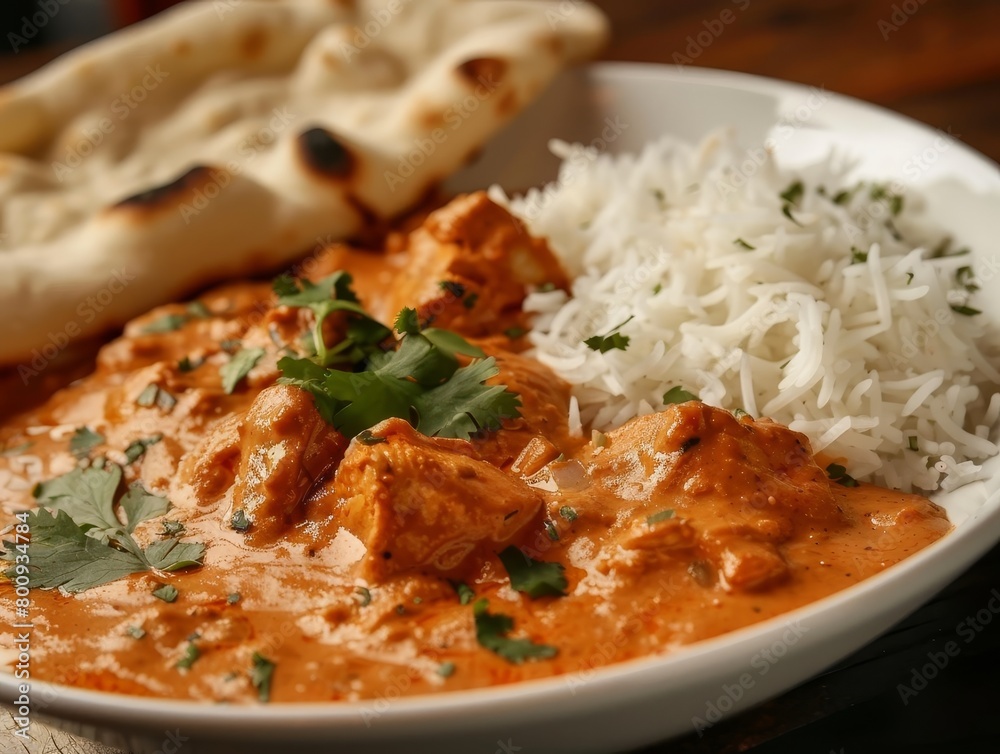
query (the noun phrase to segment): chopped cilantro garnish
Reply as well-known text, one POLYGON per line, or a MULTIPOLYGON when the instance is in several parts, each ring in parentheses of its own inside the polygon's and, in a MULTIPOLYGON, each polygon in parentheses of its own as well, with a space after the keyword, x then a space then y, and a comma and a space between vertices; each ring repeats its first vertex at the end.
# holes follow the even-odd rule
POLYGON ((396 317, 396 328, 401 333, 397 349, 370 354, 357 363, 361 371, 330 369, 309 359, 283 358, 277 364, 283 375, 279 382, 296 386, 311 393, 322 416, 346 436, 352 437, 390 417, 406 418, 421 434, 467 439, 483 430, 500 429, 502 420, 519 416, 520 399, 503 385, 485 385, 486 381, 500 373, 494 360, 453 332, 433 328, 421 329, 413 310, 405 309, 396 317), (470 356, 473 360, 468 366, 459 366, 458 355, 470 356))
POLYGON ((209 309, 200 301, 196 300, 191 302, 187 305, 187 309, 191 317, 196 318, 210 318, 212 315, 209 309))
POLYGON ((547 282, 538 286, 536 290, 543 293, 554 291, 556 288, 555 284, 551 282, 547 282))
POLYGON ((71 438, 69 448, 71 453, 77 458, 82 460, 88 457, 91 450, 105 442, 104 436, 89 429, 85 426, 77 429, 71 438))
POLYGON ((795 224, 801 227, 801 223, 793 216, 791 211, 793 207, 789 204, 785 204, 782 208, 782 214, 788 219, 795 224))
POLYGON ((736 419, 741 419, 744 417, 751 416, 748 412, 741 408, 738 407, 733 410, 733 414, 736 419))
POLYGON ((191 359, 188 355, 178 361, 178 370, 183 373, 187 373, 196 369, 205 362, 204 358, 191 359))
POLYGON ((140 332, 143 334, 158 334, 170 332, 178 330, 191 319, 190 315, 173 313, 166 315, 155 320, 144 326, 140 332))
POLYGON ((179 595, 178 590, 172 585, 168 584, 162 584, 152 591, 153 596, 167 603, 173 603, 179 595))
POLYGON ((443 678, 447 678, 452 676, 456 670, 455 662, 447 661, 438 666, 437 671, 438 675, 443 678))
POLYGON ((851 264, 867 262, 868 256, 868 252, 853 246, 851 248, 851 264))
POLYGON ((791 205, 797 205, 804 193, 804 186, 802 182, 797 180, 792 183, 783 191, 779 195, 784 202, 791 205))
POLYGON ((964 288, 969 292, 975 292, 979 290, 979 286, 974 282, 975 274, 971 266, 961 266, 955 272, 955 278, 958 285, 964 288))
POLYGON ((439 287, 447 292, 457 299, 461 299, 465 294, 465 287, 460 283, 448 280, 443 280, 438 283, 439 287))
POLYGON ((175 664, 176 669, 189 670, 200 656, 200 651, 193 641, 189 641, 184 654, 175 664))
POLYGON ((171 520, 167 520, 162 522, 159 534, 166 537, 175 537, 179 536, 185 532, 185 525, 179 521, 171 520))
POLYGON ((665 405, 678 404, 690 401, 696 401, 700 400, 698 396, 686 390, 679 386, 675 386, 664 393, 662 400, 665 405))
POLYGON ((520 327, 512 327, 505 330, 504 333, 509 339, 515 340, 521 337, 525 334, 526 330, 520 327))
POLYGON ((571 522, 576 520, 578 516, 577 512, 572 507, 568 506, 562 506, 559 510, 559 515, 566 520, 571 522))
POLYGON ((258 692, 258 699, 265 703, 270 701, 271 686, 276 665, 258 652, 254 652, 252 656, 252 669, 250 675, 251 684, 258 692))
POLYGON ((826 470, 829 478, 839 484, 846 487, 857 487, 859 483, 852 477, 848 474, 846 468, 842 465, 833 463, 827 466, 826 470))
POLYGON ((466 309, 473 309, 479 297, 478 293, 473 292, 467 295, 462 301, 463 305, 466 309))
POLYGON ((261 348, 246 349, 241 347, 220 370, 220 374, 224 391, 227 395, 233 393, 237 386, 249 373, 256 365, 266 352, 261 348))
POLYGON ((315 320, 312 331, 312 344, 318 364, 324 367, 336 364, 356 364, 379 350, 378 345, 391 335, 391 330, 372 318, 361 306, 358 299, 351 287, 352 277, 344 271, 338 271, 316 283, 303 279, 297 281, 287 276, 278 277, 273 286, 278 296, 278 305, 294 307, 308 308, 313 312, 315 320), (324 331, 325 320, 332 314, 339 311, 344 312, 347 318, 346 336, 336 346, 327 347, 324 331))
POLYGON ((238 592, 234 592, 227 595, 226 601, 228 605, 233 605, 238 603, 241 599, 241 594, 238 592))
POLYGON ((142 627, 138 626, 129 626, 126 631, 129 636, 137 640, 142 639, 146 635, 146 631, 142 627))
POLYGON ((914 451, 919 451, 918 439, 916 435, 911 435, 908 439, 908 446, 909 450, 914 451))
POLYGON ((754 250, 757 248, 750 244, 741 238, 736 238, 733 243, 747 250, 754 250))
POLYGON ((477 641, 480 645, 514 664, 519 664, 529 659, 537 660, 553 658, 558 652, 555 647, 542 644, 536 644, 528 638, 514 639, 506 637, 515 625, 513 619, 503 614, 493 614, 488 611, 488 600, 480 598, 473 607, 477 641))
POLYGON ((661 283, 657 283, 653 288, 652 291, 653 295, 657 295, 661 292, 663 287, 661 283))
POLYGON ((983 313, 979 310, 965 305, 954 305, 950 305, 951 310, 964 316, 975 316, 983 313))
POLYGON ((128 464, 130 464, 136 461, 145 454, 149 447, 161 441, 164 436, 161 434, 157 434, 148 438, 135 440, 127 446, 124 452, 128 464))
POLYGON ((557 529, 554 523, 551 521, 546 520, 544 523, 544 527, 548 538, 552 541, 559 541, 560 537, 557 529))
POLYGON ((906 273, 907 281, 907 285, 911 284, 914 277, 914 273, 912 272, 908 272, 906 273))
POLYGON ((354 596, 360 607, 364 607, 370 604, 372 600, 372 596, 370 590, 364 586, 356 587, 354 596))
POLYGON ((237 509, 231 516, 230 524, 232 529, 241 532, 246 532, 252 524, 243 509, 237 509))
POLYGON ((451 583, 459 598, 460 604, 465 605, 470 603, 475 596, 474 592, 468 585, 463 582, 451 582, 451 583))
POLYGON ((674 510, 670 509, 662 510, 650 515, 646 519, 648 525, 653 525, 673 518, 675 514, 674 510))
POLYGON ((155 383, 150 383, 140 393, 136 400, 136 404, 142 407, 152 407, 156 402, 157 395, 159 391, 159 387, 155 383))
POLYGON ((601 353, 605 353, 611 350, 626 350, 630 342, 630 337, 622 334, 617 331, 633 319, 634 315, 614 327, 604 336, 596 335, 586 339, 582 342, 590 349, 601 353))
POLYGON ((355 438, 362 444, 370 446, 388 442, 387 438, 383 436, 374 435, 370 430, 366 429, 358 434, 355 438))
POLYGON ((512 588, 526 594, 533 599, 545 596, 565 596, 568 583, 564 574, 564 568, 561 564, 534 560, 517 547, 512 545, 500 552, 499 556, 509 576, 512 588))

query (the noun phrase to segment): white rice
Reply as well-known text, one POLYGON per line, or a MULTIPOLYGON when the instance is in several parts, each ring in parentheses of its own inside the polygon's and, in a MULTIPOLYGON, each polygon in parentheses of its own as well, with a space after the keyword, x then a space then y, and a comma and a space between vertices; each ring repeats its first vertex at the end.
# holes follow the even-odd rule
POLYGON ((531 230, 547 238, 574 278, 571 298, 560 291, 532 293, 525 305, 535 316, 532 355, 574 385, 571 427, 609 430, 634 417, 662 409, 664 392, 678 385, 713 405, 770 417, 808 435, 815 450, 843 461, 852 475, 901 489, 948 490, 984 476, 979 461, 998 453, 994 430, 1000 415, 996 358, 981 351, 987 317, 960 314, 951 307, 975 306, 973 292, 956 282, 956 271, 973 263, 969 256, 930 257, 946 233, 921 219, 919 198, 907 194, 897 217, 889 197, 872 196, 872 184, 863 185, 848 201, 833 202, 836 193, 856 185, 847 175, 853 166, 830 159, 793 173, 778 168, 770 157, 758 166, 728 132, 710 136, 698 148, 664 138, 635 155, 610 157, 555 140, 551 149, 564 160, 557 183, 510 200, 496 187, 491 193, 525 220, 531 230), (600 353, 585 346, 584 339, 605 334, 628 319, 618 332, 631 338, 627 348, 600 353), (785 217, 780 193, 799 180, 806 190, 785 217))

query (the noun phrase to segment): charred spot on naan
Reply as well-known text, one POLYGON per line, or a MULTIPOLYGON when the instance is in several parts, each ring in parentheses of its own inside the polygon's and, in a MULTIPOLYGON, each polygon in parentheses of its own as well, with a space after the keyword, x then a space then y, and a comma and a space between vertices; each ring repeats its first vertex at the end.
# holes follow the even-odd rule
POLYGON ((228 172, 221 168, 203 165, 199 165, 192 168, 171 182, 154 187, 125 198, 110 207, 107 211, 126 210, 137 212, 153 213, 175 208, 193 195, 195 191, 212 183, 223 184, 229 176, 228 172))
POLYGON ((468 60, 460 64, 457 68, 460 77, 471 86, 483 85, 492 89, 502 84, 509 65, 504 59, 492 57, 482 57, 468 60))
POLYGON ((269 40, 268 31, 264 28, 255 26, 247 29, 240 38, 239 43, 239 50, 242 56, 249 60, 255 60, 261 57, 269 40))
POLYGON ((328 131, 321 127, 313 127, 300 134, 297 138, 298 150, 303 163, 309 171, 323 178, 339 181, 346 181, 352 178, 358 170, 358 158, 328 131))

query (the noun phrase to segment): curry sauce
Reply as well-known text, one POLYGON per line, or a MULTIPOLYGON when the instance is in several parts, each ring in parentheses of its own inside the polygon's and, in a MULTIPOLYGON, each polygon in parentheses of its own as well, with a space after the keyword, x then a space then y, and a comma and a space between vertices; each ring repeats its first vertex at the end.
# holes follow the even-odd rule
MULTIPOLYGON (((164 306, 127 325, 124 335, 103 347, 95 371, 7 422, 0 432, 4 524, 35 505, 34 486, 83 466, 120 465, 124 482, 170 501, 170 511, 139 524, 132 535, 143 546, 177 535, 206 545, 200 567, 137 573, 72 594, 35 588, 30 591, 33 678, 123 693, 221 702, 349 700, 481 687, 573 672, 670 650, 787 612, 861 581, 933 542, 951 528, 942 509, 924 498, 867 485, 847 486, 831 479, 803 436, 773 422, 688 401, 633 419, 613 431, 572 434, 567 423, 571 388, 525 354, 523 296, 533 286, 569 284, 549 247, 481 193, 456 200, 374 252, 335 245, 294 271, 314 281, 337 270, 350 271, 360 302, 383 323, 404 307, 467 338, 495 360, 500 373, 488 379, 520 397, 519 415, 467 439, 424 436, 405 418, 389 418, 352 439, 331 426, 307 391, 278 381, 282 356, 307 352, 302 337, 312 324, 309 310, 278 305, 269 285, 253 282, 225 284, 190 304, 164 306), (257 358, 226 388, 236 350, 253 352, 257 358), (515 569, 534 568, 548 578, 545 590, 525 587, 515 569), (271 669, 266 695, 254 672, 264 659, 271 669), (87 428, 90 444, 70 450, 80 428, 87 428), (164 584, 177 589, 173 601, 162 600, 164 584)), ((14 585, 0 584, 0 611, 7 627, 16 622, 14 585)), ((344 337, 344 321, 332 316, 323 333, 331 345, 344 337)))

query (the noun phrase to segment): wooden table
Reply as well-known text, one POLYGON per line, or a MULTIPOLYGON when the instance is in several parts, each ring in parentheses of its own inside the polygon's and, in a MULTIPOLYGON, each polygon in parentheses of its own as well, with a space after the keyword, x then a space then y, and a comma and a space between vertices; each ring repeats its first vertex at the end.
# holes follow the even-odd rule
MULTIPOLYGON (((1000 51, 994 30, 1000 26, 1000 2, 989 0, 938 1, 786 0, 595 0, 611 17, 616 33, 604 59, 684 64, 749 72, 813 85, 880 104, 946 131, 995 160, 1000 160, 1000 51), (718 30, 722 18, 722 29, 706 46, 698 42, 699 32, 718 30)), ((783 752, 1000 751, 996 714, 1000 697, 995 676, 1000 666, 1000 616, 983 630, 926 690, 903 704, 897 686, 909 683, 912 671, 954 638, 958 624, 981 609, 1000 582, 1000 548, 996 548, 937 598, 875 642, 826 673, 775 700, 710 729, 703 737, 693 736, 647 749, 662 754, 724 753, 751 750, 760 754, 783 752)), ((114 754, 112 750, 44 729, 31 752, 61 751, 70 754, 114 754)), ((0 59, 0 81, 10 80, 45 62, 53 53, 49 50, 0 59)), ((0 751, 9 750, 0 737, 0 751)))

